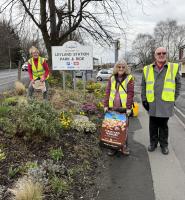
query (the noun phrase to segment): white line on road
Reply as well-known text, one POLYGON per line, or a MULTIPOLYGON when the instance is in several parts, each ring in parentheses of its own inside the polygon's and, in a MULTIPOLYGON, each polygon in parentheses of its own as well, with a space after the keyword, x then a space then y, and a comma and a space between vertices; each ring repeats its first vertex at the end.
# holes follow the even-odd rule
POLYGON ((15 80, 14 80, 0 84, 0 86, 8 84, 13 82, 17 80, 16 78, 15 80))
POLYGON ((13 74, 15 75, 11 75, 3 76, 5 75, 0 75, 0 78, 8 78, 6 77, 10 78, 8 77, 14 77, 18 75, 16 74, 17 75, 13 74))

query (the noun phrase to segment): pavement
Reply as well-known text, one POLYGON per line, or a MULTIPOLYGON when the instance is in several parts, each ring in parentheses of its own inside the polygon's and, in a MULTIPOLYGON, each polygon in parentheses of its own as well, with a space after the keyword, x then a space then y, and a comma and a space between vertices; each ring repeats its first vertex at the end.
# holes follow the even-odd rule
POLYGON ((100 176, 100 185, 97 199, 101 200, 185 200, 185 158, 184 160, 185 150, 184 146, 185 140, 185 127, 175 115, 169 121, 169 149, 170 153, 167 155, 162 154, 159 145, 155 152, 148 152, 147 147, 149 143, 148 122, 148 115, 140 105, 140 112, 138 118, 133 118, 130 120, 129 137, 129 146, 131 150, 131 155, 129 156, 116 155, 112 157, 106 156, 106 151, 104 149, 105 165, 100 176))
MULTIPOLYGON (((129 126, 129 147, 131 150, 130 156, 125 156, 118 154, 112 157, 107 156, 105 148, 103 151, 105 161, 99 177, 99 189, 96 200, 185 200, 185 134, 185 124, 182 119, 175 115, 169 119, 169 149, 170 153, 167 155, 163 155, 159 146, 154 152, 148 152, 147 148, 149 144, 149 118, 147 112, 142 108, 141 103, 139 105, 139 116, 136 118, 131 118, 129 126)), ((136 89, 135 87, 136 94, 135 101, 140 102, 140 79, 136 77, 136 89)), ((179 100, 180 109, 183 106, 184 98, 179 100)), ((178 108, 183 115, 183 111, 178 108)))

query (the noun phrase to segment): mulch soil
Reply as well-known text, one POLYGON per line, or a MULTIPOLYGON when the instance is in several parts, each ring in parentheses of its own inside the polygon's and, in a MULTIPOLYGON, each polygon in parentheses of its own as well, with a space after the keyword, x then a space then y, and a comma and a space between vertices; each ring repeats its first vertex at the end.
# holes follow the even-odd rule
MULTIPOLYGON (((101 158, 101 152, 98 145, 98 134, 88 134, 73 132, 64 132, 58 140, 44 139, 34 138, 30 141, 26 141, 21 137, 14 137, 10 138, 5 135, 1 130, 0 133, 0 148, 5 152, 6 158, 0 161, 0 185, 7 187, 5 189, 12 188, 14 184, 19 178, 24 175, 19 172, 12 177, 9 176, 9 168, 15 169, 16 167, 23 166, 29 161, 30 162, 38 161, 40 164, 43 160, 52 159, 49 153, 50 149, 61 148, 65 156, 56 164, 59 164, 65 166, 66 173, 56 175, 63 177, 68 177, 68 170, 73 169, 78 166, 85 166, 82 164, 86 163, 86 166, 83 171, 81 171, 73 176, 73 181, 68 192, 63 194, 57 194, 50 188, 44 191, 44 200, 52 200, 63 199, 74 200, 83 199, 88 200, 92 199, 96 196, 97 190, 95 182, 96 182, 96 175, 101 158)), ((8 200, 10 195, 6 191, 2 200, 8 200)))

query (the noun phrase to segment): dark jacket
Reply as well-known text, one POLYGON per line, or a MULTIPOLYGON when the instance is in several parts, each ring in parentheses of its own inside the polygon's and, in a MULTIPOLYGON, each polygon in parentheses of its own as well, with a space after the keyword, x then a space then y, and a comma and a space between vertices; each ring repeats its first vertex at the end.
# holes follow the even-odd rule
MULTIPOLYGON (((161 117, 171 117, 173 114, 174 106, 174 102, 171 102, 163 101, 161 97, 164 84, 164 81, 167 70, 167 62, 164 66, 161 71, 158 68, 155 64, 153 64, 154 70, 154 81, 155 79, 154 88, 154 93, 155 97, 154 102, 149 103, 149 114, 150 116, 161 117)), ((175 78, 176 87, 175 92, 175 101, 178 97, 180 92, 181 84, 181 78, 178 70, 176 77, 175 78)), ((147 101, 146 96, 146 84, 144 76, 144 74, 143 74, 141 86, 142 88, 141 95, 142 101, 147 101)))

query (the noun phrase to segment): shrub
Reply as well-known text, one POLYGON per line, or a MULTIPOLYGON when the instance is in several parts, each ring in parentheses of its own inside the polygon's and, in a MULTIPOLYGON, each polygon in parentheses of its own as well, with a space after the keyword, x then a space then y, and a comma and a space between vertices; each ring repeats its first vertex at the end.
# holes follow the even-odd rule
POLYGON ((65 111, 61 112, 60 120, 62 128, 66 130, 70 129, 70 127, 72 120, 71 113, 69 112, 63 112, 65 111))
POLYGON ((73 88, 73 79, 71 74, 70 73, 66 73, 65 75, 65 79, 66 85, 68 88, 73 88))
POLYGON ((61 109, 62 105, 62 100, 61 96, 59 92, 58 92, 54 93, 54 94, 51 99, 51 102, 55 109, 61 109))
POLYGON ((90 114, 95 114, 97 112, 97 108, 95 104, 93 103, 85 103, 82 105, 82 109, 85 113, 90 114))
POLYGON ((6 106, 2 106, 4 105, 0 106, 0 117, 4 117, 7 116, 10 110, 10 107, 6 106))
POLYGON ((18 81, 16 81, 15 84, 15 90, 18 95, 23 95, 25 93, 26 89, 24 85, 22 85, 24 84, 18 81))
POLYGON ((57 148, 59 149, 51 149, 49 153, 52 159, 57 162, 64 156, 63 152, 61 148, 57 148))
POLYGON ((61 84, 59 83, 63 81, 61 80, 59 80, 61 79, 57 76, 50 75, 48 81, 48 83, 52 86, 54 86, 55 84, 55 86, 59 84, 61 84))
POLYGON ((63 193, 66 193, 70 188, 70 187, 67 181, 63 179, 59 178, 56 176, 55 176, 51 179, 50 183, 51 181, 52 190, 53 188, 54 192, 59 194, 59 195, 63 193))
POLYGON ((14 189, 10 190, 15 196, 15 200, 42 200, 43 198, 43 189, 41 184, 39 183, 34 183, 30 178, 26 178, 24 176, 21 180, 20 178, 16 184, 14 189))
POLYGON ((8 174, 9 178, 13 178, 18 174, 20 174, 21 168, 19 167, 14 167, 10 166, 8 170, 8 174))
POLYGON ((78 89, 82 90, 84 86, 83 85, 83 80, 77 80, 76 85, 78 89))
POLYGON ((0 120, 0 129, 4 131, 4 132, 10 136, 13 135, 15 135, 17 130, 16 123, 15 125, 14 120, 11 119, 7 117, 1 117, 0 120))
POLYGON ((86 121, 82 119, 75 119, 72 121, 71 128, 78 131, 79 132, 87 132, 94 133, 96 130, 96 125, 90 121, 86 121))
POLYGON ((42 137, 51 137, 55 138, 59 136, 59 133, 61 126, 59 119, 59 115, 48 102, 42 101, 43 102, 31 101, 30 100, 29 104, 23 106, 19 105, 12 107, 11 112, 9 116, 3 120, 0 120, 0 125, 2 125, 4 131, 11 132, 4 126, 9 122, 13 128, 16 128, 16 133, 23 136, 27 136, 28 138, 32 138, 32 136, 36 135, 42 137))
POLYGON ((90 91, 90 93, 100 89, 101 88, 101 84, 99 83, 97 83, 93 81, 88 81, 86 85, 86 88, 89 93, 90 91))
POLYGON ((7 106, 15 106, 17 104, 18 100, 16 97, 7 97, 9 98, 5 98, 2 103, 2 105, 7 106))
POLYGON ((0 161, 4 160, 6 157, 5 153, 0 149, 0 161))
POLYGON ((19 106, 23 106, 28 104, 28 101, 26 97, 22 96, 21 95, 18 99, 18 104, 19 106))

